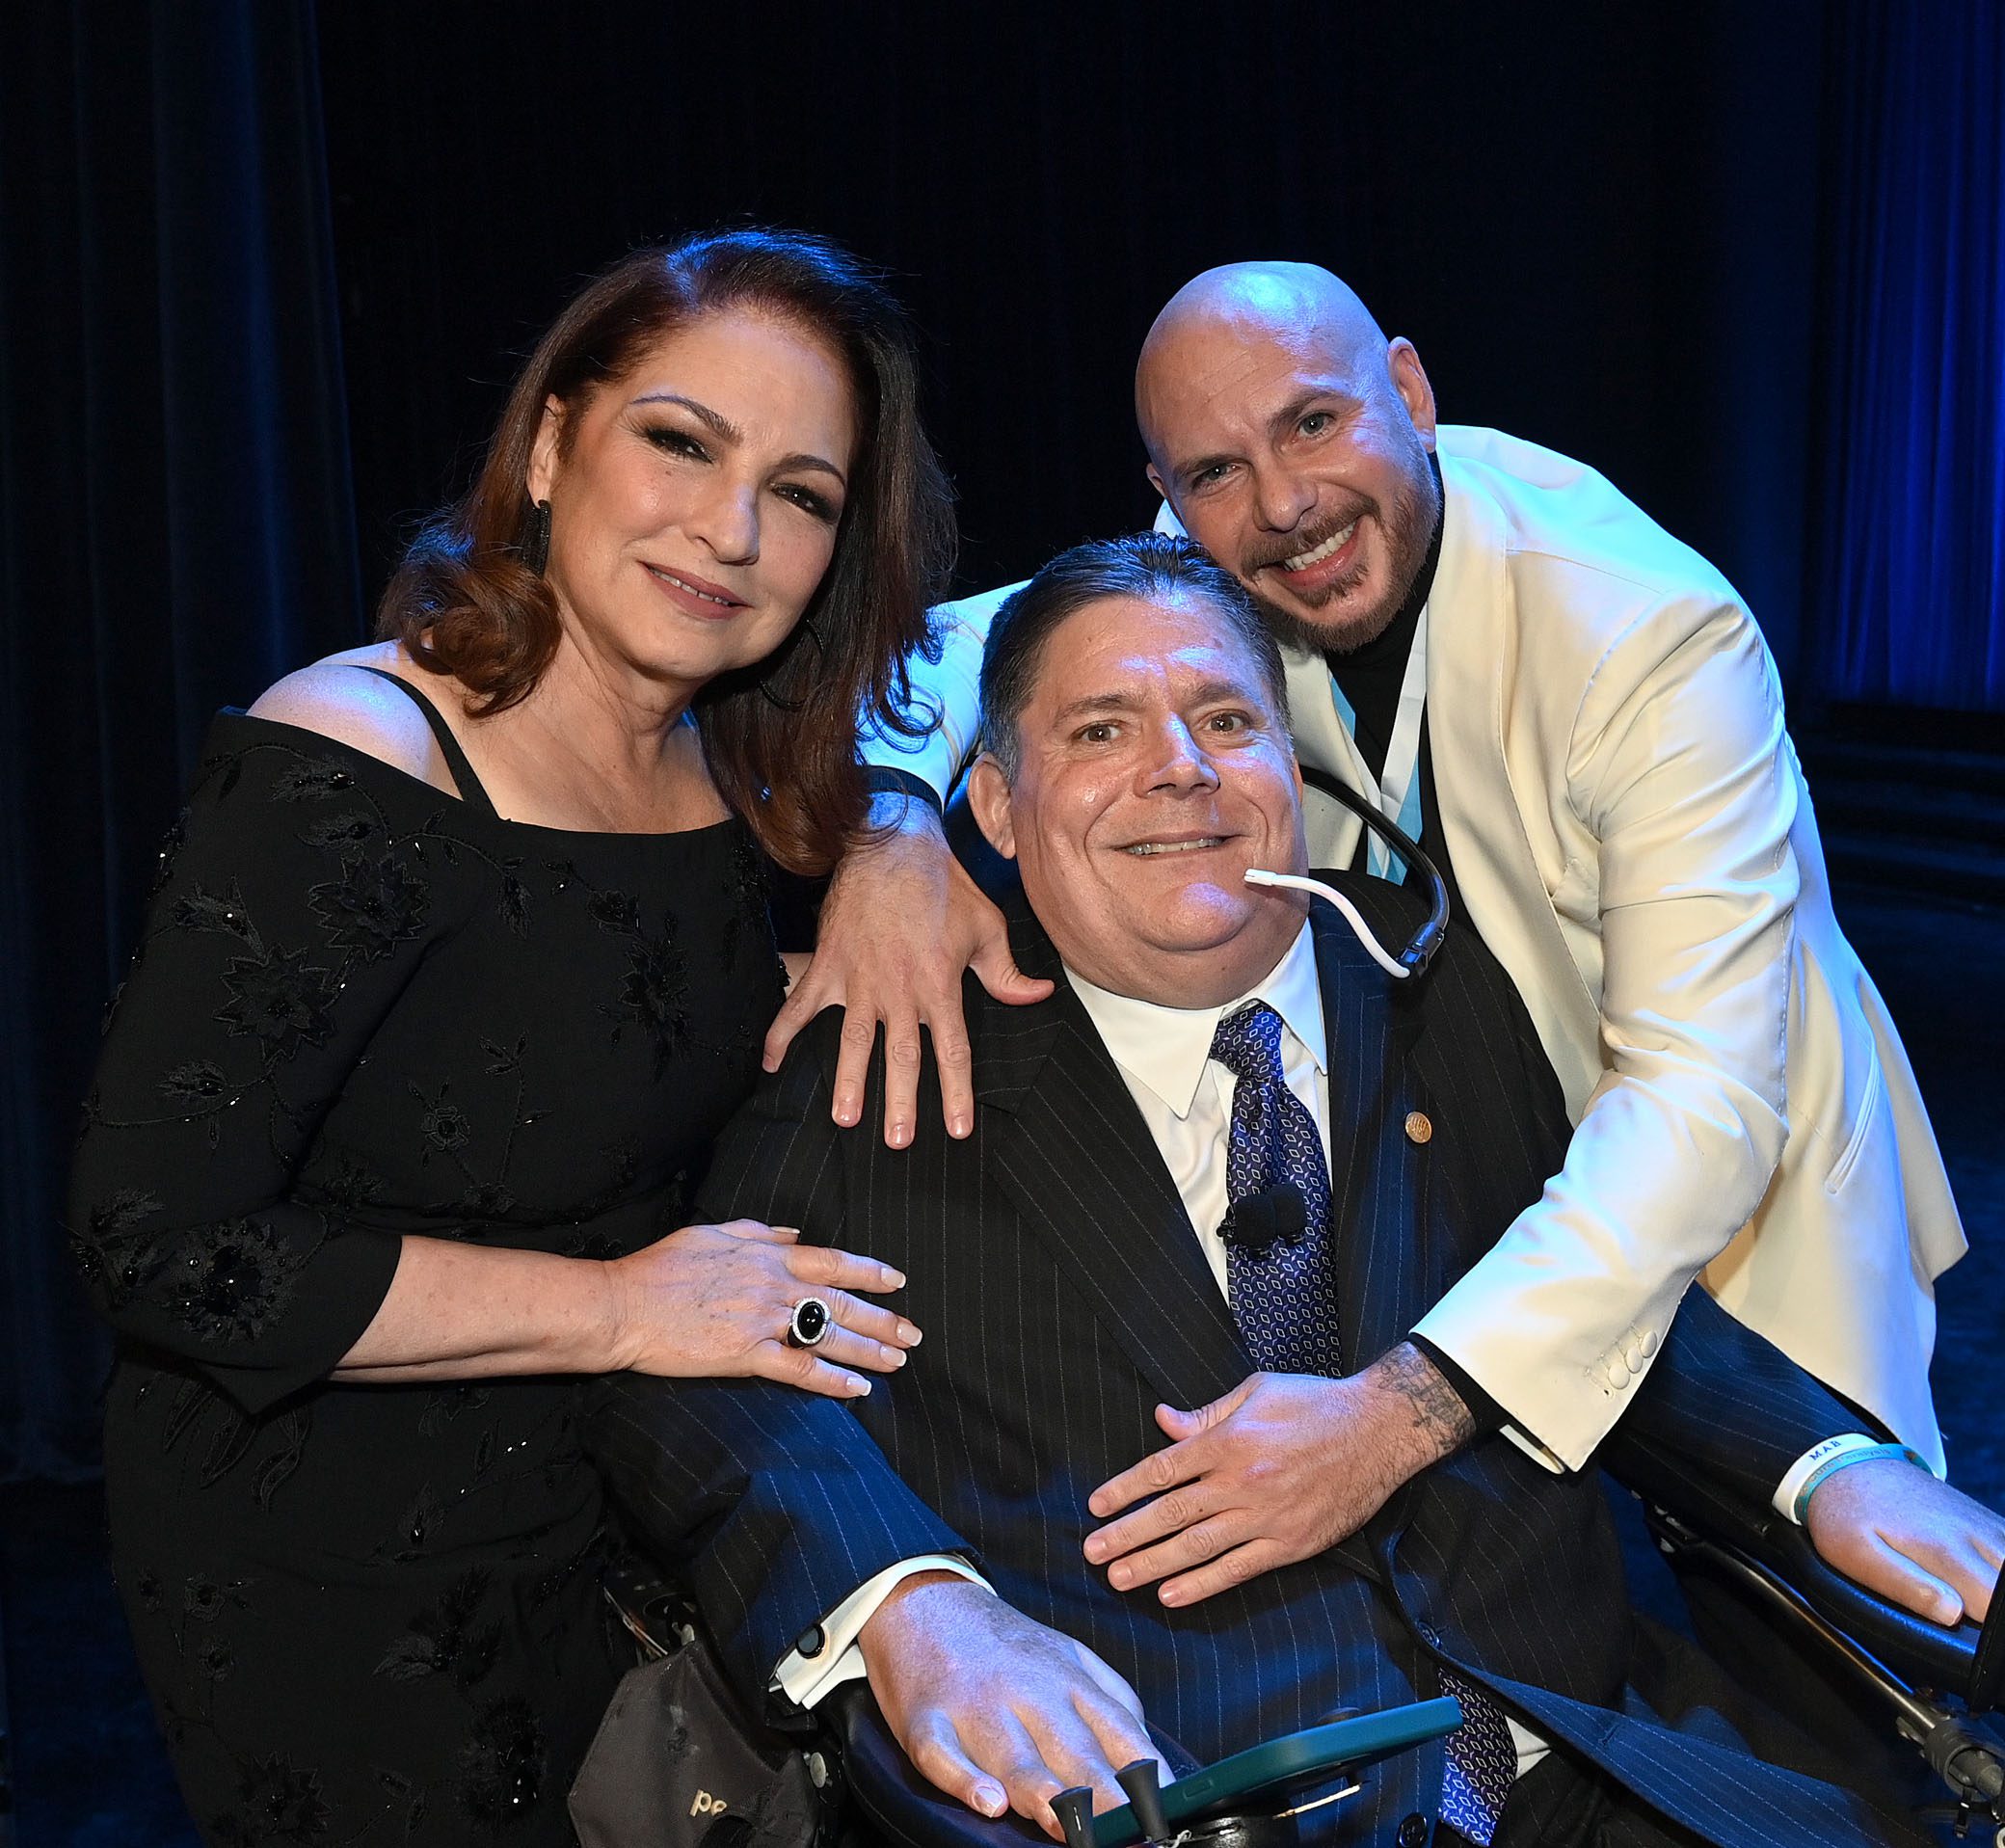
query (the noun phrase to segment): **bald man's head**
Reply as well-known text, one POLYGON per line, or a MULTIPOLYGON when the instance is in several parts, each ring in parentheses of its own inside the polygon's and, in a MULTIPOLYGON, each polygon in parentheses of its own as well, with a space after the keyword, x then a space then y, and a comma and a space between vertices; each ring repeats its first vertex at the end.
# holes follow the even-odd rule
POLYGON ((1355 293, 1325 269, 1293 262, 1252 262, 1208 270, 1178 290, 1150 328, 1136 367, 1136 413, 1153 480, 1194 537, 1237 574, 1263 604, 1282 638, 1315 648, 1351 649, 1383 631, 1415 581, 1439 510, 1438 491, 1427 460, 1434 430, 1433 396, 1410 342, 1387 337, 1355 293))

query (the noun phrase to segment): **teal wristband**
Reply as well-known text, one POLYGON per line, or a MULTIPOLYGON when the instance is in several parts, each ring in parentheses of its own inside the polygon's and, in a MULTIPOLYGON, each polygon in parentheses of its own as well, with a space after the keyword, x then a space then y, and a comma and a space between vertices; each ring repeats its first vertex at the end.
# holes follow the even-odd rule
POLYGON ((1910 1447, 1897 1443, 1880 1443, 1851 1448, 1828 1460, 1816 1468, 1798 1490, 1793 1504, 1792 1517, 1799 1526, 1804 1524, 1812 1493, 1830 1477, 1857 1463, 1883 1459, 1900 1459, 1925 1470, 1929 1467, 1924 1459, 1910 1447))

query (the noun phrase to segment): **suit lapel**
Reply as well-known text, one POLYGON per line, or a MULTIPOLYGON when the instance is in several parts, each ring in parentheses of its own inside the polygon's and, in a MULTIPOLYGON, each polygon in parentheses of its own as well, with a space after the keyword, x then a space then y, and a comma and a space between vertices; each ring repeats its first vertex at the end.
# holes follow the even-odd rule
POLYGON ((1027 914, 1012 919, 1012 945, 1020 969, 1056 983, 1053 1000, 1026 1009, 986 1008, 989 1024, 976 1067, 977 1104, 985 1111, 983 1162, 1027 1222, 1051 1249, 1083 1300, 1090 1305, 1165 1403, 1187 1407, 1205 1404, 1239 1384, 1253 1368, 1180 1197, 1122 1077, 1067 981, 1049 941, 1027 914))
POLYGON ((1435 1266, 1430 1237, 1424 1155, 1406 1135, 1407 1116, 1426 1103, 1403 1050, 1407 1025, 1390 995, 1388 979, 1365 954, 1335 908, 1318 902, 1311 912, 1329 1058, 1334 1268, 1345 1369, 1354 1373, 1404 1337, 1430 1305, 1435 1266))
MULTIPOLYGON (((1463 462, 1445 452, 1441 459, 1447 505, 1441 551, 1430 598, 1427 708, 1441 831, 1469 918, 1527 1003, 1547 1057, 1559 1075, 1576 1118, 1598 1079, 1598 1009, 1565 946, 1533 850, 1512 781, 1505 716, 1517 677, 1537 670, 1523 659, 1507 560, 1509 539, 1503 511, 1463 462)), ((1559 748, 1545 741, 1535 752, 1543 761, 1559 748)))

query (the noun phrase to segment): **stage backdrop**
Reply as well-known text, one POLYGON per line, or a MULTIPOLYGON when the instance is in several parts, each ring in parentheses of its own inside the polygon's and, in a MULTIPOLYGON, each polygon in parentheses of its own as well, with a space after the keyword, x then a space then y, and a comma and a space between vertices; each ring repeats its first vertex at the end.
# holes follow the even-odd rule
POLYGON ((172 4, 108 10, 23 0, 0 11, 0 574, 6 601, 0 735, 11 798, 0 813, 1 1474, 88 1469, 103 1354, 68 1272, 60 1223, 64 1162, 102 1005, 131 949, 151 858, 210 710, 361 634, 365 610, 413 520, 464 482, 516 357, 583 275, 638 242, 751 219, 823 228, 887 265, 928 336, 930 420, 962 492, 965 585, 1023 575, 1056 546, 1150 518, 1127 401, 1134 347, 1163 297, 1202 265, 1260 254, 1326 261, 1421 350, 1448 418, 1494 424, 1589 459, 1728 570, 1765 621, 1794 696, 2002 704, 2001 486, 1998 17, 1983 6, 1354 7, 1329 4, 989 9, 529 4, 172 4))

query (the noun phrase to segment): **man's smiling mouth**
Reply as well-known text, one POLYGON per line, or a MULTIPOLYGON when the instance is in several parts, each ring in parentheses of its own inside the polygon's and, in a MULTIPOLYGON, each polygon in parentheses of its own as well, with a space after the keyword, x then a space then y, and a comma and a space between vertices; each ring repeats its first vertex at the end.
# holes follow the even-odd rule
POLYGON ((1349 542, 1355 529, 1356 522, 1354 518, 1350 522, 1331 534, 1324 540, 1310 549, 1279 561, 1279 569, 1288 573, 1298 573, 1333 555, 1349 542))
POLYGON ((1206 836, 1190 840, 1170 842, 1140 842, 1125 846, 1121 851, 1140 857, 1209 849, 1224 845, 1225 836, 1206 836))

